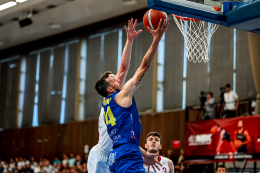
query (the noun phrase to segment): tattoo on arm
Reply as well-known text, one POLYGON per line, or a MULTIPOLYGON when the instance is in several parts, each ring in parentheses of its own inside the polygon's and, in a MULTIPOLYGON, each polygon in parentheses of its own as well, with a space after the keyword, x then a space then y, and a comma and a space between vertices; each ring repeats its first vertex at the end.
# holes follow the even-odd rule
POLYGON ((139 78, 140 79, 136 82, 135 86, 138 87, 140 84, 144 76, 144 72, 139 78))

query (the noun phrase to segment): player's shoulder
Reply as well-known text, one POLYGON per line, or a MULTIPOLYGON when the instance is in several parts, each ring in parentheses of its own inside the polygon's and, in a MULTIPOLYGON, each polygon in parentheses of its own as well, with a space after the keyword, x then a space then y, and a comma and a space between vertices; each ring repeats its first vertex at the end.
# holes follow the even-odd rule
POLYGON ((163 160, 167 161, 168 165, 173 165, 173 164, 172 160, 169 159, 165 157, 161 156, 162 160, 163 160))
POLYGON ((249 134, 247 130, 244 130, 244 134, 247 135, 249 134))
POLYGON ((171 166, 173 166, 173 164, 172 160, 171 160, 167 158, 169 168, 171 166))

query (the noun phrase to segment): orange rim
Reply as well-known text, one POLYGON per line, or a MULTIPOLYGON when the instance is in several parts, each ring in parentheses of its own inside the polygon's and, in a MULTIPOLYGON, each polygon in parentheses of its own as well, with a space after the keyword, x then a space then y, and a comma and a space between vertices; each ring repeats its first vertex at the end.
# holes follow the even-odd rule
POLYGON ((172 16, 180 20, 191 21, 201 21, 201 20, 190 18, 185 17, 181 17, 177 15, 172 14, 172 16))

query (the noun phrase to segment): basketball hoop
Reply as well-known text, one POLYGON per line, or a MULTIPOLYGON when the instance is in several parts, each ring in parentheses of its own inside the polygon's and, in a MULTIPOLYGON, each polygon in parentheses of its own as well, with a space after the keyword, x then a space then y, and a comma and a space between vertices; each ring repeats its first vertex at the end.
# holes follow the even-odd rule
POLYGON ((217 24, 209 23, 199 20, 196 19, 179 16, 172 14, 173 18, 179 29, 184 37, 185 42, 187 51, 187 55, 186 56, 189 61, 193 61, 195 63, 204 61, 205 63, 208 62, 208 53, 210 41, 212 36, 216 30, 217 30, 218 26, 217 24), (189 22, 186 24, 185 20, 189 22))

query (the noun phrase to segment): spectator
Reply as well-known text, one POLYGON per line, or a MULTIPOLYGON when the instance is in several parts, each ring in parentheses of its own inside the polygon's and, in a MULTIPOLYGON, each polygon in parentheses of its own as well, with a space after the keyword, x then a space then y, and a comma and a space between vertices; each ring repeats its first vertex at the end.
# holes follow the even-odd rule
POLYGON ((184 169, 185 169, 184 162, 185 156, 184 155, 185 153, 183 149, 181 149, 180 152, 180 156, 179 156, 177 164, 175 166, 175 172, 178 172, 183 173, 184 169))
POLYGON ((28 160, 24 157, 23 159, 25 167, 26 167, 26 165, 30 164, 30 161, 28 160))
POLYGON ((7 162, 3 161, 3 165, 2 163, 3 168, 3 172, 6 173, 7 171, 7 162))
POLYGON ((40 173, 41 172, 41 168, 39 164, 39 163, 36 162, 35 166, 33 170, 34 170, 34 173, 40 173))
POLYGON ((45 166, 43 161, 41 161, 40 163, 39 161, 40 171, 41 172, 45 171, 44 170, 44 168, 45 166))
POLYGON ((235 111, 237 110, 239 102, 239 100, 238 96, 236 92, 231 90, 231 86, 230 84, 226 84, 226 93, 224 94, 225 108, 224 106, 225 114, 224 112, 225 116, 224 118, 234 117, 236 116, 235 111))
POLYGON ((86 162, 80 158, 82 157, 79 155, 78 155, 76 156, 76 160, 74 164, 75 166, 82 165, 84 164, 82 163, 86 162))
POLYGON ((175 165, 177 161, 176 160, 176 159, 173 155, 173 154, 172 150, 168 150, 167 153, 167 158, 171 160, 173 163, 175 165))
POLYGON ((85 160, 87 164, 89 154, 87 154, 89 153, 85 154, 85 160))
POLYGON ((56 163, 54 163, 53 166, 53 172, 56 173, 59 171, 59 165, 56 163))
POLYGON ((216 173, 226 173, 226 167, 223 165, 219 165, 216 171, 216 173))
POLYGON ((48 173, 52 173, 53 171, 53 167, 47 159, 45 162, 44 172, 48 173))
POLYGON ((61 161, 59 159, 57 154, 54 158, 53 165, 55 164, 60 165, 61 161))
POLYGON ((48 157, 47 156, 43 156, 42 159, 42 161, 45 167, 47 161, 49 161, 48 157))
POLYGON ((203 120, 209 120, 214 118, 214 109, 215 99, 213 97, 213 93, 211 92, 207 92, 207 99, 205 103, 205 112, 203 118, 203 120))
POLYGON ((4 172, 4 168, 2 164, 4 162, 0 161, 0 173, 3 173, 4 172))
POLYGON ((19 166, 18 165, 19 160, 16 156, 15 161, 15 166, 19 166))
POLYGON ((65 153, 64 152, 63 157, 62 164, 64 168, 65 166, 66 165, 67 165, 69 161, 69 158, 67 154, 65 153))
POLYGON ((87 164, 85 161, 82 166, 82 171, 80 172, 84 173, 88 173, 87 164))
POLYGON ((31 169, 34 169, 35 165, 36 167, 36 162, 34 158, 35 157, 31 157, 31 169))
POLYGON ((10 166, 10 164, 6 162, 4 168, 5 168, 4 172, 6 173, 14 171, 13 170, 10 166))
POLYGON ((73 153, 71 151, 69 161, 69 167, 72 167, 74 164, 76 160, 76 158, 75 158, 73 153))
POLYGON ((25 164, 22 158, 23 157, 20 157, 18 163, 17 162, 18 170, 22 170, 24 168, 25 164))
POLYGON ((31 167, 30 163, 26 165, 25 173, 34 173, 32 168, 31 167))
POLYGON ((10 167, 12 171, 11 171, 12 173, 14 168, 15 170, 15 166, 16 166, 14 161, 12 157, 10 160, 10 167))

